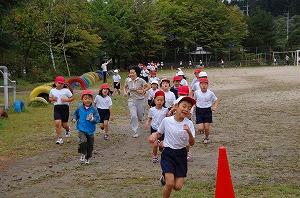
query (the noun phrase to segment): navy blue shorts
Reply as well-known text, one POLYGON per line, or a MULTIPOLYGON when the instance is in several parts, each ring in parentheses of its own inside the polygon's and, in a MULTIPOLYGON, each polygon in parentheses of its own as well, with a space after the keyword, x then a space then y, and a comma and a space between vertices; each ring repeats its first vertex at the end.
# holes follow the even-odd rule
MULTIPOLYGON (((151 126, 150 129, 151 134, 155 132, 156 132, 158 131, 153 128, 151 126)), ((161 137, 157 140, 163 141, 164 139, 164 134, 161 134, 161 137)))
POLYGON ((210 123, 214 122, 212 120, 212 111, 210 107, 208 108, 202 108, 196 107, 196 124, 206 123, 210 123))
POLYGON ((67 105, 54 105, 54 120, 61 120, 63 122, 68 122, 69 116, 69 106, 67 105))
POLYGON ((116 89, 120 89, 120 82, 118 83, 119 82, 114 82, 114 88, 116 89))
POLYGON ((187 152, 186 147, 185 147, 181 149, 172 149, 168 147, 165 147, 161 155, 161 161, 160 163, 163 174, 168 173, 173 173, 174 175, 174 177, 186 177, 187 173, 187 152))
POLYGON ((106 120, 108 121, 110 117, 110 113, 109 109, 101 109, 97 108, 100 118, 100 123, 104 123, 105 119, 106 120))

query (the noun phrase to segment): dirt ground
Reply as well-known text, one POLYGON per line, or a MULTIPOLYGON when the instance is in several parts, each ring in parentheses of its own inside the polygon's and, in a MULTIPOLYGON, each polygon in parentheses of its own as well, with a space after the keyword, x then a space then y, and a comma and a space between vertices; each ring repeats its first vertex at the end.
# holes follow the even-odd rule
MULTIPOLYGON (((300 185, 300 151, 300 67, 258 67, 256 68, 237 68, 207 69, 210 81, 210 88, 221 100, 220 105, 214 115, 214 122, 211 137, 212 142, 206 146, 201 143, 202 135, 196 135, 196 143, 192 150, 194 160, 188 164, 189 171, 186 182, 193 181, 205 182, 214 187, 218 153, 218 148, 223 145, 227 150, 234 186, 286 184, 300 185)), ((90 165, 80 165, 77 150, 77 138, 74 133, 69 143, 59 146, 54 149, 26 159, 18 159, 8 164, 0 164, 7 167, 0 174, 0 197, 153 197, 160 195, 160 189, 158 179, 160 175, 160 165, 151 163, 151 152, 147 139, 149 132, 142 129, 140 137, 136 139, 132 138, 128 117, 120 117, 111 124, 112 137, 110 141, 105 142, 98 133, 95 138, 95 148, 94 157, 90 165)), ((191 82, 192 75, 188 78, 191 82)))

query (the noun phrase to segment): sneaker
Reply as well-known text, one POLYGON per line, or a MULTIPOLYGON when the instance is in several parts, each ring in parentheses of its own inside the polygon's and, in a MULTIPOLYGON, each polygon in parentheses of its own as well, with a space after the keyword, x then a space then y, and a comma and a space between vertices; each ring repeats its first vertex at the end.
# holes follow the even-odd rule
POLYGON ((167 183, 165 183, 165 179, 163 175, 160 177, 160 182, 161 186, 163 186, 167 183))
POLYGON ((85 164, 90 164, 90 159, 85 159, 85 164))
POLYGON ((159 162, 158 156, 153 156, 152 158, 152 162, 155 163, 159 162))
POLYGON ((188 162, 192 162, 193 160, 192 155, 190 154, 188 154, 187 159, 188 162))
POLYGON ((68 132, 66 129, 65 136, 66 137, 70 137, 71 135, 71 128, 69 126, 68 132))
POLYGON ((207 138, 203 140, 203 143, 206 144, 210 143, 210 140, 207 138))
POLYGON ((63 139, 62 138, 58 138, 56 142, 56 144, 59 144, 57 145, 62 144, 63 144, 63 139))
POLYGON ((133 138, 138 138, 139 136, 139 134, 135 134, 134 133, 133 138))
POLYGON ((104 134, 104 138, 103 136, 104 140, 109 140, 109 138, 108 134, 104 134))
POLYGON ((83 163, 85 162, 85 155, 83 153, 80 158, 80 162, 83 163))

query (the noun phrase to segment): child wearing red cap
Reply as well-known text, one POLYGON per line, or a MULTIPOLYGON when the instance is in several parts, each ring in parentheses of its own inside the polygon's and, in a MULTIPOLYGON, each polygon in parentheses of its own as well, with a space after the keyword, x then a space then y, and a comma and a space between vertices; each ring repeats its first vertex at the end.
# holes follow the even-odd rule
POLYGON ((180 87, 181 77, 179 76, 174 76, 173 79, 173 85, 170 89, 170 91, 174 93, 176 100, 178 97, 178 88, 180 87))
POLYGON ((79 106, 74 112, 72 121, 77 122, 76 127, 78 131, 79 143, 78 152, 81 153, 80 163, 90 164, 90 159, 92 156, 93 149, 94 143, 94 134, 96 129, 96 125, 99 121, 100 120, 99 115, 96 109, 92 106, 93 100, 93 92, 90 90, 83 90, 82 94, 81 95, 82 105, 79 106))
POLYGON ((160 180, 162 185, 164 185, 163 193, 163 197, 170 197, 171 193, 173 189, 179 191, 183 186, 184 182, 184 178, 187 174, 187 152, 186 145, 194 145, 195 141, 195 132, 193 123, 187 117, 192 107, 196 102, 193 98, 186 96, 182 96, 177 99, 176 104, 177 108, 174 116, 164 118, 161 123, 159 127, 157 132, 153 133, 149 136, 149 142, 153 144, 156 141, 164 134, 164 149, 161 156, 161 167, 163 175, 160 180))
POLYGON ((198 77, 199 79, 199 74, 201 71, 201 69, 200 68, 196 68, 194 71, 194 73, 195 77, 193 79, 191 83, 190 88, 193 89, 194 84, 197 82, 199 82, 198 77))
POLYGON ((99 94, 95 97, 95 98, 94 102, 99 114, 100 118, 100 126, 103 131, 104 128, 104 137, 103 135, 104 140, 109 140, 108 132, 108 128, 109 122, 112 112, 111 113, 112 101, 110 95, 109 97, 110 90, 109 85, 106 83, 105 83, 100 86, 99 94))
POLYGON ((158 87, 159 85, 158 81, 154 80, 151 82, 151 89, 148 90, 148 103, 149 107, 151 107, 155 106, 154 99, 155 93, 160 90, 159 89, 158 87))
MULTIPOLYGON (((158 128, 161 122, 166 116, 169 110, 163 106, 165 102, 165 95, 163 91, 160 90, 156 92, 154 98, 155 107, 151 107, 149 110, 148 114, 148 118, 145 123, 144 127, 147 129, 150 127, 151 134, 157 131, 158 128)), ((163 136, 157 141, 155 141, 152 145, 152 153, 153 151, 152 161, 153 163, 157 163, 158 161, 158 155, 157 157, 159 142, 163 140, 163 136)))
POLYGON ((194 97, 196 101, 196 118, 197 130, 201 133, 204 129, 205 137, 202 143, 206 144, 210 142, 209 138, 210 126, 212 122, 212 111, 214 111, 218 108, 219 100, 213 92, 208 89, 208 78, 200 78, 200 90, 195 91, 194 96, 194 97))
POLYGON ((73 101, 72 93, 71 92, 68 88, 64 88, 65 82, 64 77, 62 76, 57 76, 55 79, 55 86, 50 90, 49 97, 49 101, 53 103, 54 103, 54 113, 55 129, 57 137, 57 139, 56 144, 61 145, 59 144, 63 144, 62 131, 63 127, 66 131, 65 136, 68 137, 70 136, 70 129, 68 125, 69 113, 69 103, 73 101))

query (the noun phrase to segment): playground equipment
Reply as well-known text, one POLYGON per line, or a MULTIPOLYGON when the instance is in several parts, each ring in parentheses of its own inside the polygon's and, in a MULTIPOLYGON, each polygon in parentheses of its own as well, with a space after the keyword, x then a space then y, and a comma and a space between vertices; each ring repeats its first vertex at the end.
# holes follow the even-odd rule
POLYGON ((2 88, 4 88, 4 108, 7 112, 9 108, 9 88, 12 88, 13 90, 13 101, 15 104, 16 98, 16 81, 13 81, 8 78, 8 70, 6 66, 0 66, 0 71, 3 77, 3 86, 0 86, 2 88), (11 85, 8 84, 10 83, 11 85))
MULTIPOLYGON (((95 84, 96 82, 100 80, 100 79, 97 73, 93 72, 87 72, 89 73, 85 73, 79 77, 74 77, 66 80, 66 82, 70 88, 77 87, 79 86, 81 89, 85 89, 89 88, 95 84)), ((34 88, 30 94, 30 101, 33 102, 33 101, 48 104, 49 100, 49 94, 53 83, 48 83, 34 88)))

